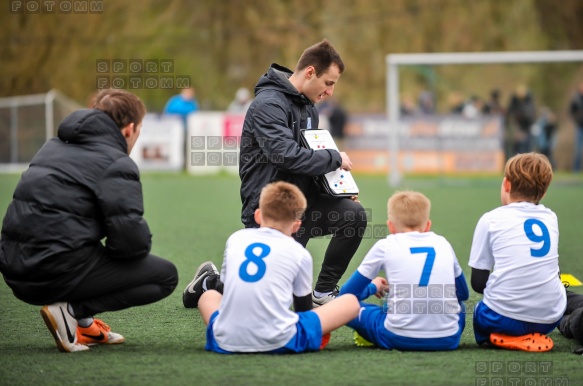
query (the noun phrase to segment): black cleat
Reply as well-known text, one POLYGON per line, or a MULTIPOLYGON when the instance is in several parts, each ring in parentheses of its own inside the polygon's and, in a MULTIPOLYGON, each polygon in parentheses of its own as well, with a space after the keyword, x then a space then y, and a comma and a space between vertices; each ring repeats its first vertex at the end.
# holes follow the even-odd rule
POLYGON ((205 291, 203 284, 205 279, 210 276, 215 276, 218 278, 220 274, 215 265, 210 260, 201 264, 197 269, 193 279, 186 287, 183 292, 183 304, 185 308, 197 308, 199 299, 205 291))

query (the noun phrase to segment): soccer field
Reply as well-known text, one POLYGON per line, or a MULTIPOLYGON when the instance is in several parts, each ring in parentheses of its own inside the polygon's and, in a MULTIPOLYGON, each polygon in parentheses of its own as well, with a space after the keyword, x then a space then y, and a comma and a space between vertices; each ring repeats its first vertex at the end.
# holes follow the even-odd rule
MULTIPOLYGON (((452 352, 404 352, 354 347, 351 330, 344 327, 332 334, 331 344, 322 352, 294 355, 220 355, 204 351, 205 328, 197 311, 182 308, 181 292, 201 262, 211 259, 220 265, 225 241, 230 234, 241 227, 240 218, 239 179, 234 176, 195 177, 184 175, 143 174, 142 178, 145 198, 145 215, 154 236, 152 252, 173 261, 178 268, 180 281, 174 293, 164 300, 151 305, 100 315, 113 329, 127 337, 123 345, 94 347, 86 353, 66 354, 59 352, 39 313, 40 308, 18 301, 4 282, 0 282, 0 385, 61 385, 65 384, 134 385, 268 385, 272 384, 321 385, 376 385, 386 384, 409 385, 540 385, 583 385, 583 357, 571 354, 578 344, 564 338, 556 331, 551 334, 556 347, 549 353, 516 352, 478 347, 474 342, 471 319, 473 306, 481 297, 470 290, 466 326, 459 349, 452 352)), ((470 271, 467 264, 474 227, 482 213, 499 206, 500 178, 407 178, 402 188, 419 190, 431 198, 433 230, 449 239, 468 280, 470 271)), ((583 178, 571 175, 558 175, 542 203, 555 211, 559 218, 561 270, 583 280, 583 251, 581 221, 583 214, 583 178)), ((360 200, 369 213, 369 230, 341 283, 350 276, 372 245, 386 233, 386 202, 393 189, 388 186, 386 177, 355 175, 361 192, 360 200)), ((3 218, 19 176, 12 174, 0 175, 0 213, 3 218)), ((314 275, 318 273, 327 242, 325 238, 310 241, 308 248, 314 258, 314 275)), ((583 286, 571 287, 575 292, 583 293, 583 286)))

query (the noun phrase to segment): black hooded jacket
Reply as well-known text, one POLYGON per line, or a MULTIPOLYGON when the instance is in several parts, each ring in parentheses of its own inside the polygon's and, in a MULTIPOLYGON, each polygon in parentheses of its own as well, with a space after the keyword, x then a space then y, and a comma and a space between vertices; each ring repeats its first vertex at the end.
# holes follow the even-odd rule
POLYGON ((270 182, 283 181, 295 184, 302 190, 308 201, 308 207, 313 202, 319 189, 313 177, 323 175, 340 167, 342 162, 340 154, 337 150, 324 150, 316 151, 300 146, 300 131, 304 129, 317 129, 319 122, 318 113, 313 103, 298 91, 288 80, 292 73, 289 69, 274 63, 260 79, 255 88, 255 98, 247 112, 243 128, 240 147, 239 174, 241 179, 242 221, 244 225, 253 224, 254 211, 258 208, 259 196, 262 188, 270 182))
POLYGON ((3 221, 0 242, 0 270, 17 297, 32 303, 43 303, 42 291, 64 294, 88 274, 100 258, 129 259, 143 258, 148 255, 151 247, 151 233, 143 216, 143 200, 138 168, 127 154, 127 143, 120 130, 109 116, 102 111, 87 109, 75 112, 64 119, 58 130, 58 137, 48 141, 35 156, 19 181, 3 221))

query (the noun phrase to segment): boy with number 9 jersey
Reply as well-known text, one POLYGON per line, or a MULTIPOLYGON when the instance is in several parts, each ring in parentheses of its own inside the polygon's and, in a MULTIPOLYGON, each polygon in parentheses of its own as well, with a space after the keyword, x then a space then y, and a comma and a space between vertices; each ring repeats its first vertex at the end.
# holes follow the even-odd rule
POLYGON ((472 268, 471 285, 476 292, 483 293, 483 300, 476 305, 473 319, 475 339, 478 344, 489 342, 496 346, 512 350, 533 351, 549 351, 553 346, 552 340, 547 336, 558 324, 566 307, 566 293, 560 279, 558 247, 559 231, 556 213, 539 203, 546 193, 553 176, 552 167, 546 156, 534 153, 518 154, 509 159, 506 164, 500 193, 502 206, 484 214, 478 222, 474 233, 469 263, 472 268))
POLYGON ((285 353, 318 351, 326 345, 330 333, 358 315, 359 305, 355 297, 351 295, 339 297, 312 311, 312 257, 304 247, 291 237, 298 229, 307 203, 302 192, 294 185, 284 182, 277 182, 266 185, 261 191, 258 209, 255 213, 255 220, 261 227, 240 230, 231 235, 227 241, 220 275, 211 262, 203 263, 197 271, 193 280, 186 288, 183 295, 184 306, 188 308, 198 308, 207 328, 207 350, 222 353, 248 352, 285 353), (289 309, 293 302, 295 312, 289 309))
POLYGON ((355 343, 360 346, 374 345, 380 348, 419 351, 453 350, 458 347, 465 322, 464 301, 468 299, 469 293, 465 278, 452 247, 445 238, 430 231, 430 200, 420 192, 406 191, 393 194, 388 202, 388 219, 387 224, 391 234, 374 245, 350 279, 341 289, 340 294, 354 293, 361 301, 373 295, 380 298, 388 287, 387 308, 362 302, 360 315, 346 325, 355 330, 355 343), (382 269, 387 277, 376 277, 382 269))

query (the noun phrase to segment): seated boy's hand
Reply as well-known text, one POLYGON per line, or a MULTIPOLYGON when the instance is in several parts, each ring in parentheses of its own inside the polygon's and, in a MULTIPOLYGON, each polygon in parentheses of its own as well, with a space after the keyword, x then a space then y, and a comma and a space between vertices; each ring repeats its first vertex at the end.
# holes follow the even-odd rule
POLYGON ((372 283, 377 287, 377 291, 374 297, 381 298, 383 297, 385 291, 388 290, 388 282, 385 278, 381 277, 376 277, 376 278, 372 280, 372 283))

